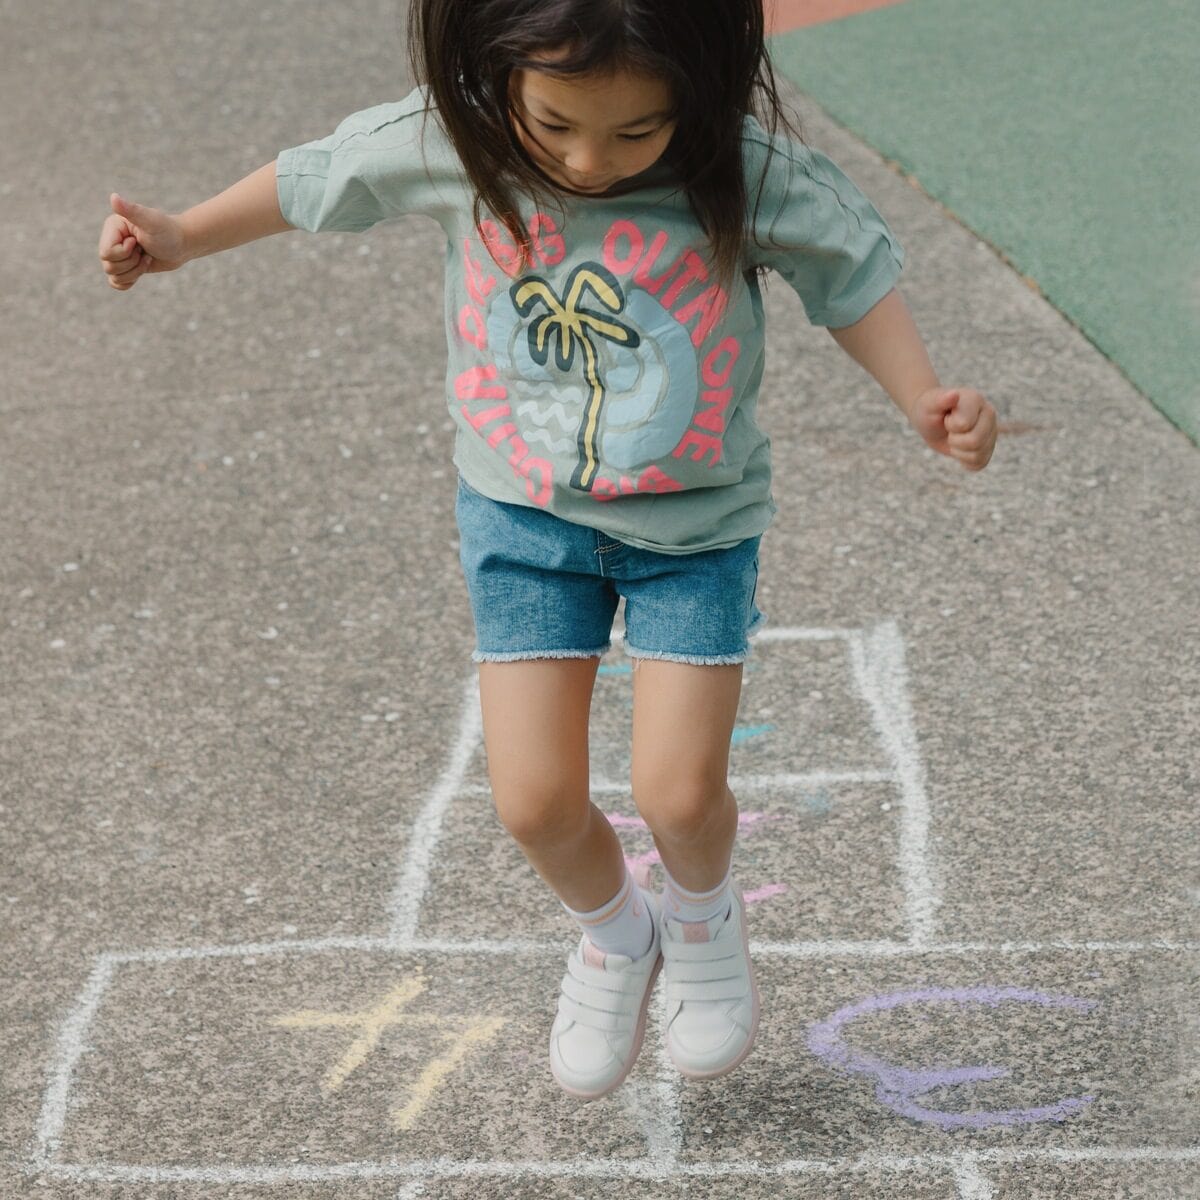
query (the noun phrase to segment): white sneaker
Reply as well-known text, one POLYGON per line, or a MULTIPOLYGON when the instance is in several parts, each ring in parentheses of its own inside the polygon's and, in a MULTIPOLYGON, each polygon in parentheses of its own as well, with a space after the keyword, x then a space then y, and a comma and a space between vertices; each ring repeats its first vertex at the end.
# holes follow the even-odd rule
POLYGON ((552 1073, 566 1092, 586 1100, 596 1099, 618 1088, 632 1068, 643 1043, 648 1002, 663 962, 661 952, 661 912, 658 896, 637 888, 650 913, 653 928, 651 945, 641 959, 597 949, 584 934, 568 959, 568 969, 562 980, 557 1012, 550 1034, 550 1060, 552 1073))
POLYGON ((684 1075, 705 1080, 733 1071, 747 1056, 753 1045, 759 1021, 760 999, 749 955, 745 904, 740 887, 731 879, 732 904, 727 915, 719 914, 706 922, 680 922, 664 916, 662 939, 667 1010, 666 1019, 666 1044, 673 1062, 684 1075))

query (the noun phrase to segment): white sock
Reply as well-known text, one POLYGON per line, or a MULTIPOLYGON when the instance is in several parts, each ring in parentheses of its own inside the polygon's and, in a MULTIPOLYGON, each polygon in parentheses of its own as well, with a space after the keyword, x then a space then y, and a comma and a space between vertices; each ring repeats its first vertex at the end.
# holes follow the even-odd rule
POLYGON ((578 922, 590 941, 602 952, 613 952, 640 959, 647 951, 653 939, 653 925, 650 913, 640 889, 625 866, 623 881, 615 896, 603 905, 590 912, 575 911, 563 902, 563 907, 578 922))
POLYGON ((714 888, 699 892, 688 891, 677 882, 663 864, 666 884, 663 895, 665 917, 680 922, 704 922, 715 916, 724 916, 732 905, 731 876, 731 865, 723 880, 714 888))

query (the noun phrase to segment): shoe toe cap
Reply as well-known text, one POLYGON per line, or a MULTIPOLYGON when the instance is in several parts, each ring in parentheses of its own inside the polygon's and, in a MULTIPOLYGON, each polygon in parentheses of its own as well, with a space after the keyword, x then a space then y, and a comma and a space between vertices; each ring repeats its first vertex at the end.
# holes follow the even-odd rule
POLYGON ((550 1056, 557 1078, 582 1090, 592 1090, 603 1087, 621 1072, 621 1061, 607 1037, 597 1037, 595 1031, 588 1031, 569 1021, 564 1029, 557 1029, 551 1039, 550 1056))
POLYGON ((737 1055, 752 1035, 752 1011, 749 1003, 734 1002, 720 1010, 681 1011, 668 1028, 668 1046, 673 1058, 692 1069, 703 1070, 719 1066, 737 1055))

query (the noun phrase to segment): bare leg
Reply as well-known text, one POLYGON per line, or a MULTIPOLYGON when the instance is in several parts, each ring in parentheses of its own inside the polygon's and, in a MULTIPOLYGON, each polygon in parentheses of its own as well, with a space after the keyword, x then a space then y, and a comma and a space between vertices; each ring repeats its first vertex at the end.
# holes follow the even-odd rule
POLYGON ((729 869, 738 825, 738 806, 727 782, 729 748, 741 690, 743 664, 697 665, 661 660, 642 659, 634 675, 633 785, 635 802, 652 831, 662 862, 673 878, 689 891, 704 892, 719 884, 729 869))
POLYGON ((565 905, 577 911, 590 911, 603 905, 619 891, 625 867, 620 841, 608 820, 589 798, 588 719, 599 657, 479 663, 481 702, 490 781, 499 818, 536 871, 565 905))

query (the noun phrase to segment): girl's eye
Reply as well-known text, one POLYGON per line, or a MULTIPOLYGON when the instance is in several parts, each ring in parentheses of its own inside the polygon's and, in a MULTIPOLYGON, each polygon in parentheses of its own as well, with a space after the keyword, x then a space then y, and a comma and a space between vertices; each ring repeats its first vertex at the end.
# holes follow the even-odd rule
MULTIPOLYGON (((625 134, 619 135, 622 140, 633 141, 638 141, 646 139, 653 134, 656 130, 650 130, 645 132, 633 135, 625 134)), ((567 131, 569 127, 560 125, 555 125, 549 124, 539 119, 537 123, 544 129, 550 132, 558 133, 567 131)))

